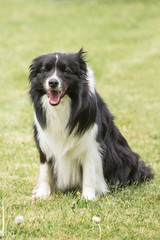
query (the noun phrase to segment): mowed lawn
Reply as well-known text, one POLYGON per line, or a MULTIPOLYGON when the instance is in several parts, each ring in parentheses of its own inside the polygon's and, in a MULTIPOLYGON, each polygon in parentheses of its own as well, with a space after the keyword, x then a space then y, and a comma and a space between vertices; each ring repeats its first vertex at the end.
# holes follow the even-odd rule
POLYGON ((0 7, 0 149, 0 230, 2 230, 2 201, 4 206, 5 232, 5 239, 75 239, 94 240, 98 239, 109 240, 160 240, 160 234, 160 92, 160 1, 139 0, 135 1, 127 0, 117 0, 113 1, 101 0, 80 1, 22 0, 0 0, 0 7), (52 52, 77 52, 82 46, 88 53, 88 64, 94 69, 98 91, 107 103, 111 111, 116 117, 116 123, 123 134, 127 139, 130 145, 153 169, 155 176, 154 181, 138 186, 132 186, 112 191, 102 198, 95 201, 84 201, 76 192, 63 194, 55 193, 47 200, 31 199, 32 192, 37 180, 39 168, 39 157, 32 136, 33 109, 27 93, 29 88, 28 79, 28 68, 33 58, 39 55, 52 52), (21 215, 25 218, 22 224, 17 225, 14 220, 17 215, 21 215), (91 220, 94 215, 100 217, 101 237, 99 226, 91 220))

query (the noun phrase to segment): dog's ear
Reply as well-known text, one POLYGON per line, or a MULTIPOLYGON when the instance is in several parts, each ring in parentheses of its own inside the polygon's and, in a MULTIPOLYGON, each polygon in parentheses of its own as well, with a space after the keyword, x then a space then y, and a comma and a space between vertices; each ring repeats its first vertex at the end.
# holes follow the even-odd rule
POLYGON ((80 68, 82 70, 86 72, 87 67, 86 66, 86 53, 83 49, 82 47, 79 51, 79 52, 76 53, 76 57, 77 57, 80 68))
POLYGON ((41 56, 36 58, 32 61, 32 63, 29 68, 30 72, 29 77, 30 82, 35 76, 36 78, 37 73, 41 71, 40 70, 42 66, 42 57, 41 56))
POLYGON ((77 56, 80 61, 82 61, 86 62, 86 52, 82 49, 84 48, 82 48, 78 51, 77 56))

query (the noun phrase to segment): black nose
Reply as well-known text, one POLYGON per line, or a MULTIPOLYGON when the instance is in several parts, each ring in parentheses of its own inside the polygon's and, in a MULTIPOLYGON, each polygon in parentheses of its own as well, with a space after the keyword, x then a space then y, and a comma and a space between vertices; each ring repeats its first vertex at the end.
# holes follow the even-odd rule
POLYGON ((55 88, 57 87, 59 83, 57 79, 50 79, 48 83, 50 87, 55 88))

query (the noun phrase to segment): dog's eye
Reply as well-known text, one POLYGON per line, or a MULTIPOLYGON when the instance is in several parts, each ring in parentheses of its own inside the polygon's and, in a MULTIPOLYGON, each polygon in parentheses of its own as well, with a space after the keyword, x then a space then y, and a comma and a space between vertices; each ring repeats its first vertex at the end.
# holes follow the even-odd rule
POLYGON ((47 69, 43 68, 41 71, 42 72, 40 73, 47 74, 48 70, 47 72, 47 69))

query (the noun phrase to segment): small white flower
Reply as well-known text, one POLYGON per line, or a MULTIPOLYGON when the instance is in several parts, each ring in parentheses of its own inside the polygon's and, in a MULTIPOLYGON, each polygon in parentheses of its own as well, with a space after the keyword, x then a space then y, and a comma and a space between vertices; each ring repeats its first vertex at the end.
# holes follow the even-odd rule
POLYGON ((5 236, 4 232, 0 230, 0 238, 5 236))
POLYGON ((16 216, 15 220, 14 220, 16 224, 19 224, 24 222, 24 217, 20 215, 19 215, 17 216, 16 216))
POLYGON ((92 221, 96 223, 96 224, 100 224, 101 219, 99 217, 95 216, 93 216, 92 219, 92 221))

